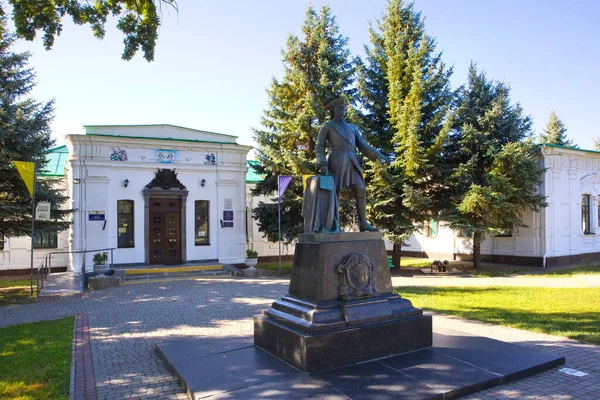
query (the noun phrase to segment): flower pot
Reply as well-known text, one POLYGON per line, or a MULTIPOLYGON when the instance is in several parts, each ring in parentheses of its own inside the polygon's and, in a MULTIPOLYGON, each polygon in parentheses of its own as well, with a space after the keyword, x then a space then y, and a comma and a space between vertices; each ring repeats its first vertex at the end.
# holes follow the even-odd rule
POLYGON ((93 271, 97 274, 103 274, 110 269, 108 264, 94 264, 93 267, 93 271))
POLYGON ((254 269, 254 266, 256 266, 258 261, 258 259, 256 258, 247 258, 245 259, 245 263, 249 268, 250 269, 254 269))

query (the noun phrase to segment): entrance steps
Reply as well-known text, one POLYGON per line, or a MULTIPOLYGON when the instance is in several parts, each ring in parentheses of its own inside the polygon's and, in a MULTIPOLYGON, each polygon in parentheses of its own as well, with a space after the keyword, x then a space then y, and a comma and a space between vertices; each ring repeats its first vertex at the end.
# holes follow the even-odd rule
POLYGON ((229 277, 233 274, 228 270, 224 264, 218 263, 211 263, 207 264, 204 263, 200 264, 170 265, 160 265, 152 266, 148 265, 131 267, 117 267, 115 274, 123 278, 122 284, 130 284, 157 281, 215 277, 219 276, 224 277, 229 277))

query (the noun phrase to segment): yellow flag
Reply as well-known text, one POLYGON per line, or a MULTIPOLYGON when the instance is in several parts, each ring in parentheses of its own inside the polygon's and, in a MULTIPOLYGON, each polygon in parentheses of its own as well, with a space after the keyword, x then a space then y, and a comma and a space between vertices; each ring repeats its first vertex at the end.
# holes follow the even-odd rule
POLYGON ((13 161, 13 163, 17 169, 26 185, 28 189, 31 196, 33 197, 34 184, 35 164, 32 162, 13 161))
POLYGON ((314 176, 312 175, 302 175, 303 187, 304 192, 306 189, 307 180, 310 176, 314 176))

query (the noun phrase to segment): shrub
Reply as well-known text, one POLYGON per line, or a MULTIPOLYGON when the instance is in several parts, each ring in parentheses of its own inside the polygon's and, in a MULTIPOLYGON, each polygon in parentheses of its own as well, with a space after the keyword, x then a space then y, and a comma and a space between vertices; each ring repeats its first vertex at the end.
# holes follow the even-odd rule
POLYGON ((246 252, 246 258, 251 259, 258 258, 258 252, 252 249, 247 249, 246 252))
POLYGON ((108 260, 108 252, 104 252, 102 253, 96 253, 93 257, 93 263, 97 265, 99 265, 106 264, 108 260))

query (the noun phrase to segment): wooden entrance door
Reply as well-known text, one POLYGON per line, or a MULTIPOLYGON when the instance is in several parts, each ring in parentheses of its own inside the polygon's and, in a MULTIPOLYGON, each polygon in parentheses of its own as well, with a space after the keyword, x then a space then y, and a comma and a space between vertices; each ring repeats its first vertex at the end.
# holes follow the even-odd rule
POLYGON ((150 230, 148 233, 150 238, 149 255, 150 264, 180 264, 182 259, 181 254, 181 203, 180 199, 162 199, 150 198, 150 230))

